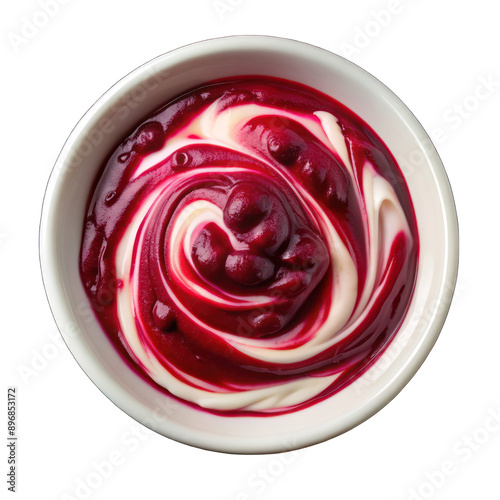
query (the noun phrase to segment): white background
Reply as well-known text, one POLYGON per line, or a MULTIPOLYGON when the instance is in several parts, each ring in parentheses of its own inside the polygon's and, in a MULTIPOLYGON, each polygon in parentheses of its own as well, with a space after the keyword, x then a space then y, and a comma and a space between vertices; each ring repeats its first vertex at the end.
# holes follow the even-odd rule
MULTIPOLYGON (((4 2, 1 18, 2 90, 0 205, 0 266, 3 399, 8 385, 18 386, 18 499, 116 498, 249 499, 440 499, 500 499, 500 330, 498 322, 499 181, 500 47, 499 13, 493 0, 466 2, 419 0, 306 1, 292 0, 205 0, 187 1, 63 0, 52 0, 51 18, 45 16, 38 0, 4 2), (154 56, 190 42, 230 34, 268 34, 302 40, 344 55, 378 77, 407 104, 436 142, 454 190, 460 223, 461 251, 458 290, 440 338, 422 368, 395 400, 364 424, 333 440, 288 455, 234 456, 194 449, 146 431, 104 397, 86 376, 61 341, 46 302, 39 269, 37 242, 41 203, 48 176, 65 139, 84 112, 117 80, 154 56), (101 464, 114 459, 112 471, 101 464)), ((7 450, 4 444, 0 459, 7 471, 7 450)), ((4 472, 0 489, 7 490, 4 472)))

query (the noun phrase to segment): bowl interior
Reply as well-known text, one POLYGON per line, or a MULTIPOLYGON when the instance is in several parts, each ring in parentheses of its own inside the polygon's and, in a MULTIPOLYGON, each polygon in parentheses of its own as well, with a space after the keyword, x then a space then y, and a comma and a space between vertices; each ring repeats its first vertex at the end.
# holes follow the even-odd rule
POLYGON ((49 181, 43 207, 40 243, 43 278, 53 314, 64 338, 77 361, 93 381, 114 403, 143 424, 169 437, 198 447, 231 452, 277 452, 309 445, 337 435, 365 420, 391 400, 414 374, 435 342, 444 321, 454 288, 457 268, 457 224, 452 195, 442 164, 426 133, 415 118, 396 96, 371 75, 340 57, 318 48, 295 41, 266 37, 228 37, 194 44, 160 56, 129 74, 99 99, 76 126, 63 148, 49 181), (325 92, 353 110, 375 130, 396 157, 405 176, 415 208, 421 244, 417 283, 409 311, 402 327, 388 349, 362 377, 335 396, 302 411, 272 418, 220 417, 193 409, 161 394, 127 369, 95 319, 79 277, 79 256, 84 216, 89 195, 102 162, 130 130, 151 112, 182 92, 210 80, 239 75, 265 75, 293 80, 325 92))

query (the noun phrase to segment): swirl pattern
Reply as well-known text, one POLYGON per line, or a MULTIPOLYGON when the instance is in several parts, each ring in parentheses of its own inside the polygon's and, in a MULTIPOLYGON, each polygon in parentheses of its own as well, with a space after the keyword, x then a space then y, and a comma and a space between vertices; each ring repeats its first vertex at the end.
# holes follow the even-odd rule
POLYGON ((415 283, 418 254, 418 233, 409 192, 396 162, 381 140, 358 116, 326 95, 292 82, 258 77, 244 77, 228 81, 213 82, 175 99, 144 121, 109 157, 90 200, 81 253, 81 276, 96 313, 109 337, 134 369, 157 387, 194 406, 225 415, 274 414, 298 410, 333 395, 365 371, 387 347, 404 319, 415 283))

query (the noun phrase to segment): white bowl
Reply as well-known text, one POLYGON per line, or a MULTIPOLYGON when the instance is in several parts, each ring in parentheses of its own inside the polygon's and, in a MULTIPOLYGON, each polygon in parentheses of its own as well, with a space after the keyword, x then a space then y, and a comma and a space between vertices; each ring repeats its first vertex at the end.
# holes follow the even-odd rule
POLYGON ((279 452, 307 446, 339 435, 367 419, 389 402, 415 374, 436 341, 446 317, 455 285, 458 262, 458 227, 452 192, 442 164, 427 134, 406 106, 386 87, 371 75, 343 58, 314 46, 286 39, 258 36, 237 36, 210 40, 183 47, 153 59, 126 76, 105 93, 89 110, 72 131, 62 150, 49 180, 43 206, 40 234, 40 253, 43 278, 51 309, 63 337, 78 363, 102 392, 119 407, 142 424, 172 439, 206 449, 237 453, 279 452), (293 80, 317 89, 333 97, 355 112, 375 130, 401 164, 413 202, 420 236, 420 254, 416 287, 405 321, 387 350, 361 378, 327 400, 300 411, 279 416, 262 418, 243 417, 227 418, 196 410, 162 394, 130 370, 107 338, 93 314, 79 275, 79 257, 84 217, 89 194, 99 169, 112 148, 126 136, 131 127, 174 96, 207 81, 232 76, 257 74, 293 80))

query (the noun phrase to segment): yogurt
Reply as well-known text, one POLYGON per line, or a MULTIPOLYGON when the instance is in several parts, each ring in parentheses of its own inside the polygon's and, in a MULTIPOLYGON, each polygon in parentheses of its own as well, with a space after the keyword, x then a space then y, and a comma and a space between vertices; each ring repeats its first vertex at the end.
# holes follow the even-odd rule
POLYGON ((91 194, 83 232, 80 268, 83 284, 102 327, 130 368, 161 391, 202 410, 229 416, 281 414, 299 410, 332 396, 365 372, 389 345, 405 317, 415 284, 419 251, 418 231, 409 191, 396 161, 381 139, 360 117, 330 97, 297 83, 266 77, 241 77, 205 84, 173 100, 144 120, 110 155, 91 194))

